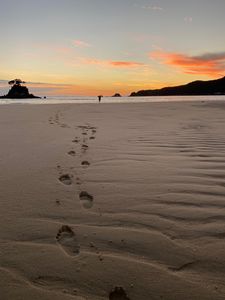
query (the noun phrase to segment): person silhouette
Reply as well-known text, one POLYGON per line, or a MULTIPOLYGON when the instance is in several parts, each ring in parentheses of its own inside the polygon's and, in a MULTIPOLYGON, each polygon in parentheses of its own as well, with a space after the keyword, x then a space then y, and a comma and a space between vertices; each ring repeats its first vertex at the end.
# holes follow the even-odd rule
POLYGON ((101 100, 101 98, 104 96, 101 95, 98 96, 99 104, 101 100))

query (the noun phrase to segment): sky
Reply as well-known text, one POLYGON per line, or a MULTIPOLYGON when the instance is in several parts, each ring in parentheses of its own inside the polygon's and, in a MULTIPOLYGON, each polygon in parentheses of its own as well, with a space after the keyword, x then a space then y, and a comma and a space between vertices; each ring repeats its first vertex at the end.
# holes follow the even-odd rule
POLYGON ((156 1, 146 0, 22 0, 0 0, 0 34, 1 38, 0 55, 0 94, 8 89, 7 82, 12 79, 19 78, 26 81, 30 90, 35 90, 41 95, 112 95, 116 93, 127 95, 134 91, 157 88, 182 84, 197 80, 206 80, 215 79, 225 76, 225 40, 224 36, 225 20, 225 0, 160 0, 156 1))

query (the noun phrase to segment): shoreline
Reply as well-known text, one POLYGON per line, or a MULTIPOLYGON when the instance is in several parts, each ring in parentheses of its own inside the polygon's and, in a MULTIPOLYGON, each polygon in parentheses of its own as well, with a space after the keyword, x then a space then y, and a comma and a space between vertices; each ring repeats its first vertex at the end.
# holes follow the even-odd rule
POLYGON ((141 97, 120 97, 119 99, 114 97, 103 97, 100 104, 98 101, 97 97, 63 97, 59 96, 57 97, 51 97, 44 99, 8 99, 0 100, 0 106, 4 105, 13 104, 31 104, 36 105, 41 104, 39 105, 56 104, 96 104, 100 105, 105 104, 119 104, 124 103, 128 104, 141 103, 163 103, 185 102, 218 101, 225 101, 225 96, 173 96, 163 97, 159 96, 141 97))

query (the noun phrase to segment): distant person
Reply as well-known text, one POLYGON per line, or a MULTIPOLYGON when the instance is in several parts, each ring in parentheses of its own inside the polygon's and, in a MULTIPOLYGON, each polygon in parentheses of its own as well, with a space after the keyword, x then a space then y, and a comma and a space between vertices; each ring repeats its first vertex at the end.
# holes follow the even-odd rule
POLYGON ((98 96, 99 104, 101 102, 101 98, 104 96, 100 95, 98 96))

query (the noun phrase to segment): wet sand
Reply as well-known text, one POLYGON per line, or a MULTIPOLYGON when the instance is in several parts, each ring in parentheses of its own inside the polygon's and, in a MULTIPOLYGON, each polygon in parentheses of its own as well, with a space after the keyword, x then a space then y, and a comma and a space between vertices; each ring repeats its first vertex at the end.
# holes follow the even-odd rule
POLYGON ((0 199, 1 203, 0 218, 0 300, 48 300, 53 299, 62 300, 154 300, 158 299, 171 300, 225 299, 225 102, 194 102, 184 103, 169 103, 54 105, 2 105, 0 111, 0 199))

